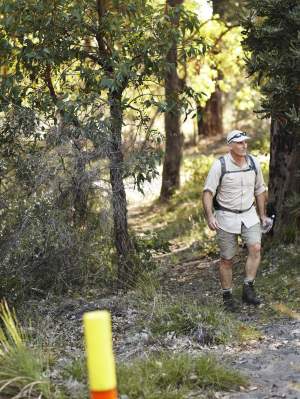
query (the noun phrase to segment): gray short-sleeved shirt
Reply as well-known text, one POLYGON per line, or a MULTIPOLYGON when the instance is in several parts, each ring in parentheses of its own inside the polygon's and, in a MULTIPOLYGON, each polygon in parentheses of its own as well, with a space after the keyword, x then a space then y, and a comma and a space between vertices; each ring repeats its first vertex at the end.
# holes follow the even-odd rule
POLYGON ((217 197, 218 203, 223 207, 231 209, 242 210, 250 208, 250 210, 239 214, 226 211, 219 210, 215 212, 216 219, 221 229, 233 233, 240 234, 242 223, 248 228, 260 222, 254 205, 251 208, 256 196, 266 191, 266 187, 264 181, 261 168, 257 159, 252 156, 257 169, 257 176, 254 170, 243 172, 243 170, 249 169, 250 163, 249 159, 245 160, 245 164, 241 167, 235 162, 230 153, 224 156, 227 171, 235 171, 235 173, 226 173, 222 179, 221 187, 218 187, 221 174, 221 164, 220 160, 215 160, 210 170, 204 185, 203 191, 210 191, 214 196, 218 188, 217 197))

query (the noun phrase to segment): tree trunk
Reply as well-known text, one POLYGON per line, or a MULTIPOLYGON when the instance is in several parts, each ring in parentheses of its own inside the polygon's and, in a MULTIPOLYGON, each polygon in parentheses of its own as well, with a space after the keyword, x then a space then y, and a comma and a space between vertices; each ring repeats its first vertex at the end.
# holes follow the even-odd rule
MULTIPOLYGON (((202 111, 202 115, 198 117, 198 134, 207 137, 222 135, 224 131, 223 126, 223 115, 222 92, 219 86, 218 81, 222 79, 221 73, 222 72, 218 71, 218 75, 216 83, 215 91, 211 95, 202 111)), ((225 13, 226 9, 228 6, 228 0, 212 0, 213 14, 219 14, 220 18, 225 19, 225 13)))
MULTIPOLYGON (((222 92, 219 86, 218 82, 222 79, 222 75, 220 71, 218 71, 218 75, 216 83, 215 91, 211 95, 210 99, 207 101, 205 106, 202 112, 201 123, 198 123, 198 134, 206 137, 210 137, 218 135, 223 135, 224 130, 223 127, 223 115, 222 92)), ((213 15, 218 14, 222 20, 225 18, 225 12, 228 7, 228 0, 213 0, 212 3, 213 11, 213 15)))
POLYGON ((292 132, 285 126, 277 120, 273 120, 271 124, 271 136, 269 184, 269 213, 275 213, 276 219, 273 233, 276 238, 288 242, 294 240, 296 232, 300 227, 300 209, 294 214, 290 206, 290 202, 294 195, 300 195, 300 136, 296 132, 292 132))
MULTIPOLYGON (((175 190, 179 188, 180 184, 180 167, 182 158, 183 138, 180 128, 180 109, 178 105, 178 97, 180 86, 180 82, 177 71, 177 43, 175 39, 174 40, 171 47, 167 54, 166 59, 167 63, 171 64, 172 68, 166 72, 165 81, 165 94, 168 110, 165 114, 165 129, 166 135, 165 154, 163 166, 162 183, 160 197, 160 201, 166 201, 171 197, 175 190)), ((175 1, 167 0, 167 6, 175 7, 182 4, 184 0, 179 0, 175 1)), ((179 11, 172 18, 172 23, 176 28, 179 23, 179 11)))
POLYGON ((198 115, 198 134, 205 136, 211 136, 222 135, 224 131, 223 126, 223 113, 222 96, 222 92, 217 84, 215 91, 212 94, 210 98, 203 109, 197 107, 198 115))
POLYGON ((115 245, 118 258, 118 278, 119 282, 122 286, 126 285, 134 276, 133 263, 131 259, 133 251, 133 246, 128 231, 126 194, 123 179, 123 155, 121 146, 122 142, 122 122, 123 118, 121 106, 121 94, 112 92, 109 95, 111 126, 109 149, 110 171, 110 180, 112 191, 112 204, 113 210, 114 232, 115 245))
POLYGON ((81 143, 77 142, 73 147, 75 156, 75 165, 74 170, 75 174, 73 178, 73 196, 74 209, 73 218, 74 224, 80 227, 85 225, 87 221, 88 201, 89 184, 86 180, 86 173, 85 169, 86 163, 85 161, 81 143))

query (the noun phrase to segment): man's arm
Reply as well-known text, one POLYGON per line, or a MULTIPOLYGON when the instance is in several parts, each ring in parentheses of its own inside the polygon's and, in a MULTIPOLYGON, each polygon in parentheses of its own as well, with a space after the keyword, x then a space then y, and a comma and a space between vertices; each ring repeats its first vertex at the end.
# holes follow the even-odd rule
POLYGON ((206 219, 209 227, 211 230, 215 230, 219 228, 218 224, 213 214, 213 195, 210 191, 206 190, 203 192, 202 201, 206 219))
POLYGON ((266 217, 266 191, 265 191, 255 196, 256 200, 257 208, 259 216, 262 222, 262 224, 264 224, 266 217))

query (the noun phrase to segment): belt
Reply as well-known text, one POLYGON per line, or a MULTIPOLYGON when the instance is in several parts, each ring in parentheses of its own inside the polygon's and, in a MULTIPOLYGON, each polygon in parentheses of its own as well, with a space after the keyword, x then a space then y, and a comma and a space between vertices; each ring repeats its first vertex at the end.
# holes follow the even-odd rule
POLYGON ((248 211, 253 207, 254 203, 247 209, 243 210, 239 210, 226 208, 222 206, 218 203, 216 208, 214 209, 219 210, 235 213, 238 214, 240 214, 248 211))

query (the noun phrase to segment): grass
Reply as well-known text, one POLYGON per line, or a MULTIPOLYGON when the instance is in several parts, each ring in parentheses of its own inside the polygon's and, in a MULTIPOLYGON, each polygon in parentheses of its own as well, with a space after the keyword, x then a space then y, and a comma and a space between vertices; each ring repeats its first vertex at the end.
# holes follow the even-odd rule
POLYGON ((80 382, 85 382, 87 378, 86 367, 86 360, 82 357, 79 357, 71 359, 71 361, 67 363, 62 372, 63 378, 66 379, 72 378, 70 379, 76 380, 80 382))
MULTIPOLYGON (((219 361, 213 357, 203 356, 194 356, 187 354, 172 354, 165 352, 161 352, 147 357, 136 359, 129 363, 119 363, 117 366, 117 376, 118 390, 120 395, 126 395, 131 399, 139 398, 152 399, 181 399, 187 395, 200 390, 208 399, 209 392, 220 390, 225 391, 238 389, 241 386, 247 386, 247 381, 246 377, 228 367, 221 365, 219 361)), ((74 359, 67 365, 63 371, 63 376, 64 380, 72 381, 74 389, 69 389, 69 394, 65 388, 65 395, 60 398, 70 397, 84 399, 85 396, 76 396, 76 382, 87 387, 87 380, 85 359, 82 357, 74 359)), ((84 387, 81 386, 81 395, 84 395, 84 387)))
POLYGON ((172 198, 167 204, 156 203, 154 207, 149 207, 148 211, 144 213, 144 219, 147 224, 153 225, 153 231, 147 233, 152 234, 154 232, 161 242, 166 242, 190 244, 196 240, 200 243, 203 256, 217 252, 217 246, 214 234, 209 229, 204 218, 201 200, 202 191, 207 174, 214 158, 212 155, 208 157, 203 155, 189 160, 185 160, 183 167, 185 172, 189 177, 182 187, 172 198))
POLYGON ((1 396, 12 398, 38 398, 50 398, 50 381, 45 375, 48 365, 47 358, 41 350, 31 348, 26 341, 26 336, 22 329, 19 325, 13 312, 10 311, 6 303, 2 302, 0 305, 0 316, 3 326, 0 330, 0 390, 1 396))
POLYGON ((280 245, 272 249, 266 254, 262 263, 262 274, 256 281, 257 290, 262 293, 266 304, 269 304, 265 309, 265 313, 269 316, 288 316, 294 312, 300 312, 300 271, 299 267, 300 261, 300 249, 297 245, 291 244, 287 246, 280 245))
MULTIPOLYGON (((262 299, 264 305, 256 310, 256 324, 272 322, 283 318, 298 318, 300 311, 300 247, 295 244, 291 244, 287 245, 276 243, 276 245, 269 246, 263 255, 261 264, 255 284, 256 291, 262 299)), ((238 287, 235 291, 236 297, 241 297, 241 288, 244 275, 244 271, 241 267, 236 272, 235 281, 238 287)))
POLYGON ((145 398, 150 399, 181 399, 194 392, 206 392, 210 389, 226 391, 239 388, 239 386, 247 386, 247 379, 236 371, 227 368, 221 365, 217 359, 204 356, 198 357, 185 354, 176 354, 160 353, 145 359, 139 359, 130 364, 123 364, 118 369, 118 385, 120 394, 126 395, 131 399, 145 398))
POLYGON ((158 296, 161 290, 161 286, 157 270, 149 271, 145 270, 139 274, 135 283, 134 290, 134 297, 143 302, 146 301, 151 301, 158 296))
POLYGON ((194 336, 196 340, 202 344, 222 344, 229 343, 234 341, 243 342, 260 338, 260 334, 254 327, 250 327, 243 323, 239 322, 236 318, 220 309, 217 303, 210 306, 206 306, 180 298, 174 298, 157 296, 153 302, 152 306, 148 308, 147 317, 143 317, 141 322, 143 328, 150 330, 154 337, 159 338, 171 334, 178 336, 194 336))

